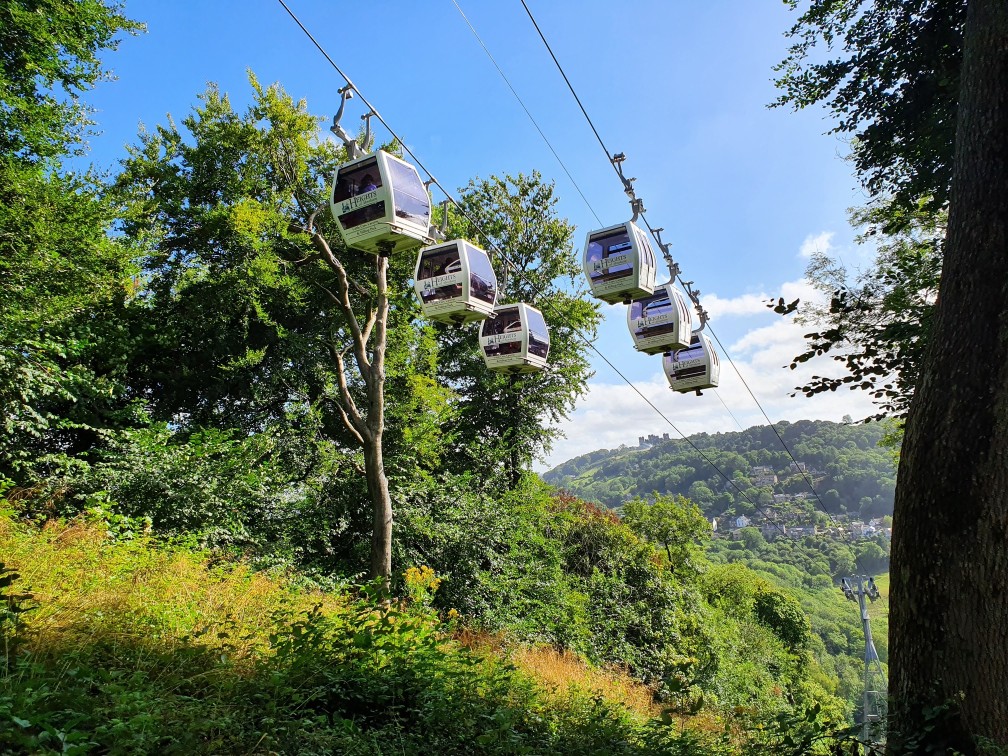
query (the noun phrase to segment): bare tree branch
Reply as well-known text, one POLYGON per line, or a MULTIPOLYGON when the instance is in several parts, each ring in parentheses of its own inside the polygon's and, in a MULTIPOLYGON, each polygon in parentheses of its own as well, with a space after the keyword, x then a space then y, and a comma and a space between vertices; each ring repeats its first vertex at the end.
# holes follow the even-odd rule
POLYGON ((373 362, 369 392, 370 406, 367 420, 372 433, 379 438, 384 430, 384 363, 387 332, 388 299, 387 284, 387 275, 388 257, 380 256, 376 259, 377 271, 377 300, 373 318, 369 319, 369 332, 373 322, 374 332, 373 362))
MULTIPOLYGON (((360 445, 364 447, 365 441, 361 435, 354 426, 346 411, 339 400, 333 403, 339 413, 344 425, 360 445)), ((358 468, 359 472, 363 472, 363 469, 358 468)))
POLYGON ((363 337, 366 343, 369 340, 371 333, 376 321, 377 309, 369 307, 368 319, 363 330, 363 337))
POLYGON ((339 408, 344 421, 363 446, 365 437, 370 435, 365 419, 362 417, 350 392, 346 378, 344 352, 339 350, 335 344, 329 343, 330 353, 337 366, 337 381, 340 393, 341 402, 337 404, 339 408))

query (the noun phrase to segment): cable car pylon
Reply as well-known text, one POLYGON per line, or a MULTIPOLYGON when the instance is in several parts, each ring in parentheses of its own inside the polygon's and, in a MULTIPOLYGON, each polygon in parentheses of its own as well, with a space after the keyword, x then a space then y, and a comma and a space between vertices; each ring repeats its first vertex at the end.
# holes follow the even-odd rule
POLYGON ((859 604, 865 643, 863 680, 864 685, 861 716, 862 740, 865 754, 875 753, 875 746, 882 744, 883 735, 882 726, 887 711, 887 686, 886 677, 873 641, 871 632, 867 600, 873 602, 881 596, 871 576, 856 576, 849 578, 845 577, 841 579, 841 588, 846 598, 859 604), (857 585, 856 590, 852 581, 856 581, 857 585))

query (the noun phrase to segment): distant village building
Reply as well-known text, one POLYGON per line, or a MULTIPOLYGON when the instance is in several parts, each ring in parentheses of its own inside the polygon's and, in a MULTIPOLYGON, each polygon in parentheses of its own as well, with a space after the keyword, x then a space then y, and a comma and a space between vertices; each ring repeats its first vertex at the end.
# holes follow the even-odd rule
POLYGON ((800 472, 804 473, 810 471, 805 462, 791 462, 789 466, 789 470, 793 472, 800 472))
POLYGON ((794 538, 800 538, 810 536, 814 536, 818 534, 818 528, 815 524, 808 526, 795 526, 788 528, 787 535, 794 538))
POLYGON ((751 521, 746 515, 742 515, 735 518, 734 523, 735 527, 740 529, 749 526, 751 521))
POLYGON ((786 525, 779 525, 771 523, 763 523, 759 528, 761 533, 766 540, 773 540, 783 535, 787 535, 788 529, 786 525))
POLYGON ((772 486, 778 483, 778 478, 771 466, 751 466, 750 471, 750 482, 757 487, 772 486))

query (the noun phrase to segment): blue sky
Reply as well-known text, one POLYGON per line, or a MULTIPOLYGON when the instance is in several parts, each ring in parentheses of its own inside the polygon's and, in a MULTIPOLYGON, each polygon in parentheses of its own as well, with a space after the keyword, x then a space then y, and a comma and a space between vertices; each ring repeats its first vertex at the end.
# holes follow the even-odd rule
MULTIPOLYGON (((852 270, 867 263, 870 251, 856 247, 845 211, 866 201, 843 157, 848 151, 821 110, 767 109, 776 94, 772 68, 786 53, 785 32, 795 19, 782 2, 666 0, 662 1, 526 0, 608 148, 626 154, 625 173, 634 177, 652 226, 661 226, 686 279, 694 281, 712 318, 712 327, 771 419, 863 417, 872 410, 865 396, 847 390, 814 399, 788 397, 792 388, 817 370, 832 370, 828 361, 792 372, 784 367, 801 348, 803 329, 771 314, 762 303, 771 296, 808 296, 802 281, 808 253, 816 247, 839 255, 852 270)), ((288 0, 288 4, 353 82, 444 186, 454 190, 476 177, 537 170, 556 181, 561 213, 577 225, 577 254, 590 229, 625 221, 631 213, 619 181, 518 0, 462 0, 458 3, 570 171, 585 202, 494 67, 451 0, 387 0, 367 4, 288 0)), ((143 123, 150 127, 186 115, 208 82, 216 82, 239 108, 251 99, 245 71, 252 70, 263 83, 277 82, 319 115, 332 116, 343 82, 276 0, 155 1, 126 0, 127 15, 148 25, 148 33, 124 41, 106 60, 118 80, 101 84, 89 97, 102 133, 91 139, 91 160, 112 169, 143 123)), ((721 387, 700 397, 671 393, 661 372, 661 359, 635 353, 626 327, 624 306, 605 306, 606 320, 595 344, 685 433, 729 431, 766 421, 729 364, 723 365, 721 387)), ((676 432, 600 361, 590 390, 564 428, 567 434, 540 469, 596 448, 635 444, 639 434, 676 432)), ((349 102, 344 124, 355 125, 365 106, 357 98, 349 102)), ((388 135, 373 121, 380 140, 388 135)))

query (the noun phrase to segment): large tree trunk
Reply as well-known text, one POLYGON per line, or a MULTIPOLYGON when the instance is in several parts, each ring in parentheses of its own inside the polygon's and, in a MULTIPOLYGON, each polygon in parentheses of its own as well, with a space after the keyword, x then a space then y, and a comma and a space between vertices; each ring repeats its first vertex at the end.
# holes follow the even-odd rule
POLYGON ((973 738, 981 735, 1008 746, 1008 2, 1004 0, 970 0, 967 16, 948 235, 933 337, 907 421, 895 501, 890 632, 890 743, 899 743, 898 734, 923 730, 925 707, 952 703, 953 718, 932 731, 939 743, 969 753, 974 751, 973 738))

